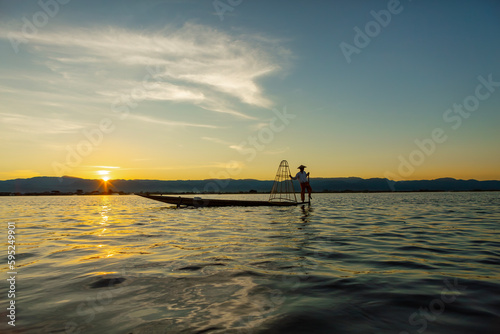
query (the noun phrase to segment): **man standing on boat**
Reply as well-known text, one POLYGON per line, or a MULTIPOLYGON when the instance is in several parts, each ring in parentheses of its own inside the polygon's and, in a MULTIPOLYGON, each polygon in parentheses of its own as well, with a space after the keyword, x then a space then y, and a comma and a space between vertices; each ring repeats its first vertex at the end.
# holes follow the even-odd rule
POLYGON ((296 175, 294 178, 292 175, 288 175, 291 179, 296 180, 298 179, 301 187, 301 199, 303 203, 305 200, 305 190, 307 189, 309 197, 309 201, 310 201, 312 197, 311 196, 312 189, 309 183, 309 172, 306 173, 304 170, 307 166, 301 165, 297 168, 300 170, 296 175))

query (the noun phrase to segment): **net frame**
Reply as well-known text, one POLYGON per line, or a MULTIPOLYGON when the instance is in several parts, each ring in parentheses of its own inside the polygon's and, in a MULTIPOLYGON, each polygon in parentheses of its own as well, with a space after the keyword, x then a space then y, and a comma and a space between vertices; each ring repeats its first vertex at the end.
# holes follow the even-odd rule
POLYGON ((292 180, 290 178, 291 173, 288 162, 286 160, 282 160, 280 164, 276 173, 275 179, 272 187, 269 199, 270 202, 290 202, 297 203, 297 199, 294 188, 292 180))

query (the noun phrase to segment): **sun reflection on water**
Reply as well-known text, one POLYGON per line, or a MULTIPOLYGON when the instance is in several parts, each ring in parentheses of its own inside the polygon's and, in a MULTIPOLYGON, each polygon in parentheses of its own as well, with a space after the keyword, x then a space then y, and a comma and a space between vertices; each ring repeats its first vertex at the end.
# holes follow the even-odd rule
MULTIPOLYGON (((389 195, 329 195, 318 196, 314 205, 289 208, 256 208, 172 209, 131 196, 96 196, 36 198, 40 203, 55 210, 41 214, 31 202, 24 205, 32 222, 22 218, 23 253, 19 265, 23 271, 27 299, 34 305, 40 297, 47 300, 43 307, 26 304, 32 318, 39 322, 46 317, 55 324, 59 319, 57 304, 61 299, 74 312, 82 311, 80 302, 99 295, 104 289, 92 290, 91 285, 101 286, 113 292, 113 305, 121 305, 120 313, 106 306, 106 314, 95 313, 100 327, 112 318, 120 323, 123 312, 143 317, 141 321, 156 321, 165 317, 165 312, 200 332, 209 325, 222 328, 244 314, 256 311, 255 323, 243 322, 258 327, 260 319, 270 320, 272 314, 282 312, 278 305, 266 311, 267 302, 275 300, 270 289, 291 297, 306 305, 315 293, 317 300, 327 303, 344 298, 345 291, 363 302, 364 294, 380 296, 381 302, 388 302, 382 294, 404 298, 409 288, 414 296, 423 296, 416 304, 428 305, 433 296, 426 296, 429 282, 435 281, 441 289, 443 276, 483 280, 487 290, 499 278, 493 251, 497 244, 498 209, 496 205, 473 218, 483 220, 455 219, 458 214, 468 217, 471 213, 458 204, 452 208, 460 213, 426 213, 430 209, 422 204, 415 205, 387 202, 385 211, 373 207, 373 201, 389 195), (126 279, 119 287, 129 285, 141 293, 130 294, 128 290, 107 287, 103 279, 126 279), (399 296, 393 286, 366 284, 374 277, 385 282, 395 282, 406 287, 399 296), (56 283, 59 294, 46 294, 45 287, 56 283), (424 280, 424 287, 407 283, 424 280), (336 200, 335 207, 323 203, 336 200), (155 316, 151 309, 161 310, 155 316)), ((400 194, 398 198, 442 198, 446 194, 400 194)), ((411 306, 401 317, 405 321, 418 307, 411 306)), ((66 319, 58 326, 62 329, 67 321, 75 321, 75 317, 66 319)), ((83 316, 77 319, 81 325, 86 320, 83 316)))

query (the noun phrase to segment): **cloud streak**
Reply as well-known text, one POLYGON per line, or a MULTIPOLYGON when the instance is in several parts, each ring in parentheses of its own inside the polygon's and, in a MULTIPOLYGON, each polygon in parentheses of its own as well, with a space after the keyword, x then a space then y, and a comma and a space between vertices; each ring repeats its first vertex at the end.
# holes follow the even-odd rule
POLYGON ((52 118, 43 118, 39 117, 8 113, 0 113, 0 119, 3 124, 7 125, 10 130, 12 130, 23 133, 38 134, 58 134, 75 133, 85 128, 88 124, 52 118))
POLYGON ((172 127, 189 127, 208 128, 215 129, 220 127, 212 125, 184 122, 173 121, 167 120, 162 120, 147 116, 137 115, 131 115, 128 117, 132 120, 135 120, 160 125, 172 127))
MULTIPOLYGON (((125 85, 132 83, 131 87, 140 84, 143 79, 146 67, 154 70, 149 79, 152 84, 146 89, 145 100, 190 103, 211 111, 229 114, 237 117, 253 119, 237 109, 240 104, 261 108, 270 108, 273 104, 257 81, 262 78, 284 70, 287 65, 290 52, 275 41, 261 36, 240 35, 234 36, 203 25, 187 23, 180 28, 166 27, 160 32, 135 31, 117 28, 71 29, 45 30, 30 39, 26 47, 37 56, 38 61, 69 83, 94 87, 96 93, 102 96, 121 96, 125 85)), ((6 39, 7 35, 16 37, 20 32, 0 33, 0 38, 6 39)))

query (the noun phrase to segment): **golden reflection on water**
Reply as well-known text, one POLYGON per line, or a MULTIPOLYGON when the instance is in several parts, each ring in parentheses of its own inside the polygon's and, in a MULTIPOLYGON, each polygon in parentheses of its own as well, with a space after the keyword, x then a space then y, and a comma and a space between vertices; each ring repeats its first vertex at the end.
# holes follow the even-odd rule
MULTIPOLYGON (((373 272, 400 272, 400 268, 388 268, 382 266, 392 260, 431 264, 435 262, 424 257, 394 253, 394 249, 403 245, 422 245, 392 237, 386 225, 378 223, 377 219, 384 220, 391 213, 383 212, 384 217, 375 218, 370 216, 364 221, 355 215, 364 215, 364 212, 355 212, 347 219, 354 221, 357 225, 341 224, 330 218, 322 219, 323 228, 312 227, 310 223, 318 219, 314 206, 302 205, 297 208, 277 209, 269 210, 268 221, 255 222, 250 209, 199 209, 167 210, 162 206, 154 213, 156 221, 149 224, 147 220, 139 224, 129 224, 117 212, 124 211, 124 204, 118 204, 119 196, 95 196, 93 207, 89 205, 79 213, 77 222, 88 222, 84 225, 74 224, 75 231, 56 234, 52 240, 56 241, 70 239, 72 243, 52 250, 49 254, 68 253, 68 263, 104 261, 129 257, 133 254, 139 255, 153 254, 167 250, 170 254, 167 259, 200 258, 212 255, 219 258, 223 256, 232 260, 241 256, 241 252, 248 249, 247 258, 243 258, 243 262, 258 262, 251 259, 254 250, 259 249, 271 253, 270 261, 289 263, 304 261, 285 255, 277 256, 281 252, 314 249, 323 253, 335 252, 337 246, 317 248, 317 244, 310 241, 319 237, 341 235, 340 241, 350 244, 350 250, 346 253, 353 256, 370 251, 364 258, 380 267, 354 262, 338 261, 334 258, 314 259, 322 265, 328 262, 328 267, 343 273, 351 272, 353 276, 373 272), (157 232, 165 237, 160 241, 154 237, 149 243, 145 235, 154 236, 157 232), (370 239, 377 239, 377 243, 372 244, 370 239), (86 250, 86 252, 73 252, 76 250, 86 250)), ((422 229, 418 220, 406 219, 398 213, 405 227, 418 231, 422 229)), ((440 258, 468 258, 462 254, 442 254, 440 258)), ((274 272, 259 264, 258 271, 274 272)), ((135 215, 133 221, 141 220, 141 215, 135 215)), ((440 224, 440 228, 449 228, 449 224, 440 224)), ((426 271, 413 268, 407 272, 426 271)), ((427 229, 435 229, 433 225, 428 223, 427 229)), ((394 222, 391 228, 398 227, 394 222)), ((245 266, 235 265, 237 269, 245 266)), ((284 267, 293 267, 292 263, 284 267)), ((57 232, 47 231, 49 234, 57 232)), ((292 270, 287 274, 294 274, 292 270)))
MULTIPOLYGON (((113 214, 113 209, 117 209, 116 204, 116 197, 112 196, 94 196, 83 199, 95 200, 96 207, 88 204, 78 212, 78 220, 71 224, 66 225, 68 233, 63 227, 59 233, 50 231, 45 232, 48 234, 56 234, 56 237, 49 239, 54 241, 69 240, 72 242, 64 245, 54 244, 56 249, 51 251, 50 255, 61 253, 69 254, 65 261, 70 264, 130 256, 130 254, 148 254, 148 252, 141 252, 128 246, 126 242, 119 241, 122 236, 127 235, 132 235, 137 233, 137 226, 131 226, 125 225, 118 217, 111 218, 113 214)), ((74 219, 74 215, 67 215, 67 221, 74 219)), ((39 244, 39 242, 34 242, 31 244, 39 244)))
MULTIPOLYGON (((370 279, 398 282, 439 279, 438 288, 442 285, 442 276, 491 281, 499 277, 493 250, 498 238, 496 221, 488 222, 486 215, 481 224, 451 219, 453 215, 435 217, 425 212, 426 206, 386 203, 388 210, 374 209, 370 201, 383 195, 325 195, 325 199, 342 199, 349 202, 343 206, 341 202, 318 204, 322 197, 318 195, 312 207, 272 208, 177 209, 131 196, 96 196, 34 199, 52 210, 39 215, 34 204, 25 205, 29 217, 19 223, 23 243, 20 247, 24 257, 18 265, 23 271, 26 318, 33 323, 48 320, 47 327, 56 332, 72 320, 80 326, 87 325, 86 318, 77 313, 82 302, 106 291, 112 294, 112 300, 102 313, 96 313, 92 325, 105 326, 113 319, 113 324, 123 324, 131 320, 123 314, 138 316, 141 323, 148 324, 170 317, 199 330, 213 326, 223 328, 242 319, 246 328, 258 328, 263 321, 283 312, 280 302, 268 309, 272 286, 280 293, 293 289, 290 299, 306 305, 317 284, 317 304, 334 302, 337 293, 350 288, 346 285, 337 286, 323 280, 349 278, 349 282, 363 282, 345 294, 362 301, 363 295, 355 289, 369 289, 364 282, 370 279), (109 277, 125 279, 116 287, 89 288, 92 284, 109 277), (67 306, 72 314, 62 320, 56 304, 67 306), (57 292, 50 296, 44 289, 51 284, 57 284, 57 292), (47 307, 33 306, 41 298, 45 298, 47 307), (354 202, 367 197, 368 203, 354 202), (266 286, 263 281, 277 283, 266 286)), ((403 291, 422 294, 418 287, 411 286, 403 291)), ((418 305, 402 317, 405 322, 418 305)), ((379 294, 384 287, 366 291, 379 294)), ((116 332, 132 332, 132 326, 116 332)), ((427 305, 433 296, 421 303, 427 305)), ((499 214, 494 207, 489 211, 499 214)))
POLYGON ((110 205, 108 196, 101 196, 101 212, 100 210, 101 219, 102 219, 100 223, 102 225, 106 225, 108 221, 108 213, 110 210, 110 205))

